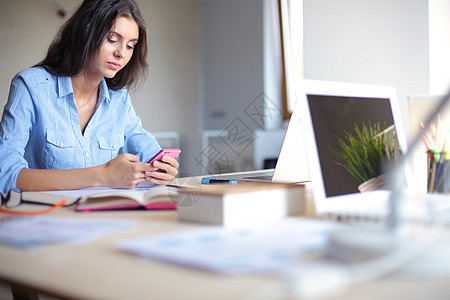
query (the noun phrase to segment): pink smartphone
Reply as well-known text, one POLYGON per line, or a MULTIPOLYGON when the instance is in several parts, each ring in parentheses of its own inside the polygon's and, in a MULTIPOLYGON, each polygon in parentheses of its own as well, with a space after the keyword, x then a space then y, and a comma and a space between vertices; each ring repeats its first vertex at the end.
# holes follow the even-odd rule
POLYGON ((180 149, 171 148, 168 148, 160 150, 154 157, 153 157, 147 162, 151 164, 155 161, 161 160, 163 156, 169 156, 175 158, 177 158, 181 151, 180 149))

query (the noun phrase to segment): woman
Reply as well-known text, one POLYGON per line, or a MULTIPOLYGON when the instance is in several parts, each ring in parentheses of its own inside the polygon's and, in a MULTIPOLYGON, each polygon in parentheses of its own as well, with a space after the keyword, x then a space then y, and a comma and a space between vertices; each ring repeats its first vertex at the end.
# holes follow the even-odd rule
POLYGON ((154 137, 142 127, 141 122, 132 105, 127 89, 135 87, 138 80, 143 78, 147 71, 147 35, 145 23, 134 0, 85 0, 74 14, 62 28, 49 48, 46 58, 37 65, 18 73, 12 80, 8 101, 5 107, 0 127, 0 190, 4 193, 15 187, 25 190, 44 190, 75 189, 98 186, 107 186, 115 188, 134 188, 139 182, 147 181, 158 184, 167 184, 173 180, 177 173, 178 164, 176 160, 167 156, 152 165, 145 163, 161 149, 154 137))

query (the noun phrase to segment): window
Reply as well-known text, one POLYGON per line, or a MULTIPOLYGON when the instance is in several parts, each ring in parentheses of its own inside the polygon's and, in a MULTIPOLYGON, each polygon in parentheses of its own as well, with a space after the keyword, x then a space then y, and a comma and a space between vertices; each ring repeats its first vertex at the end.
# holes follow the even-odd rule
POLYGON ((296 88, 303 78, 303 71, 304 67, 303 60, 303 0, 278 0, 278 6, 281 31, 281 42, 283 57, 284 76, 283 81, 284 85, 283 102, 283 118, 288 120, 292 112, 297 98, 297 92, 296 88))

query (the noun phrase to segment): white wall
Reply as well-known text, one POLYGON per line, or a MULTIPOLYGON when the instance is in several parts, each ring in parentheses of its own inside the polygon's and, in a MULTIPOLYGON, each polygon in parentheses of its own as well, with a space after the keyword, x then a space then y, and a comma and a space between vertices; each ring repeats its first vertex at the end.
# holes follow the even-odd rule
POLYGON ((449 92, 450 86, 450 0, 429 0, 429 35, 430 44, 429 48, 430 54, 430 93, 435 95, 444 94, 449 92))
POLYGON ((429 90, 429 58, 428 35, 428 0, 343 0, 339 1, 327 0, 304 0, 304 72, 305 78, 310 79, 331 80, 388 85, 395 86, 404 113, 403 117, 407 119, 406 97, 411 94, 427 94, 429 90))
MULTIPOLYGON (((56 34, 58 27, 62 25, 64 21, 56 16, 55 12, 49 1, 23 0, 18 0, 14 1, 1 1, 0 6, 0 100, 1 112, 6 102, 12 77, 20 71, 38 62, 44 58, 47 49, 56 34)), ((76 4, 76 1, 59 1, 66 9, 71 11, 76 4)))
MULTIPOLYGON (((215 130, 224 130, 237 116, 245 118, 243 110, 255 100, 260 93, 264 92, 263 47, 263 0, 202 0, 202 56, 204 111, 204 129, 215 130)), ((250 121, 244 120, 250 128, 254 128, 255 124, 250 121)))
POLYGON ((144 127, 152 131, 196 131, 200 129, 199 115, 200 111, 200 40, 200 0, 137 0, 149 28, 149 54, 150 72, 145 85, 135 96, 134 104, 137 111, 143 120, 144 127))
MULTIPOLYGON (((199 29, 199 0, 137 0, 149 29, 149 51, 150 73, 144 85, 137 93, 131 96, 138 114, 142 119, 145 128, 151 131, 182 131, 197 130, 199 126, 199 48, 200 44, 199 29)), ((64 21, 57 17, 51 5, 54 0, 16 0, 12 1, 0 1, 0 105, 1 111, 7 99, 11 78, 18 72, 38 62, 44 57, 47 49, 59 27, 64 21)), ((59 4, 71 13, 81 1, 75 0, 56 0, 59 4)))

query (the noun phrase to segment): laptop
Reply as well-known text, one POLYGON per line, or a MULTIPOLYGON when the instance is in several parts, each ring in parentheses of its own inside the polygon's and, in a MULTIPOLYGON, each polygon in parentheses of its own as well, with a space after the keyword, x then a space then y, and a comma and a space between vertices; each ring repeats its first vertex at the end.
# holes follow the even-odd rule
POLYGON ((224 174, 213 176, 218 179, 234 180, 239 181, 262 181, 282 183, 305 183, 310 181, 310 177, 308 167, 308 162, 305 143, 304 140, 304 131, 300 117, 299 111, 294 109, 292 114, 284 137, 279 155, 276 161, 275 167, 276 168, 256 171, 227 174, 224 174))
MULTIPOLYGON (((310 80, 305 80, 301 82, 300 98, 296 102, 283 143, 279 157, 271 181, 276 182, 288 182, 293 183, 311 181, 312 190, 316 208, 316 213, 320 216, 346 222, 361 224, 374 221, 378 224, 388 216, 390 206, 389 201, 390 192, 386 190, 361 193, 358 189, 359 182, 352 178, 344 168, 336 164, 336 158, 329 153, 329 146, 335 142, 335 134, 342 134, 344 129, 349 132, 354 130, 355 124, 369 123, 374 124, 379 122, 387 128, 395 127, 398 148, 400 152, 406 153, 407 145, 407 134, 394 87, 385 86, 310 80)), ((411 216, 421 216, 430 206, 430 202, 426 202, 430 196, 420 197, 407 193, 408 201, 402 201, 402 215, 411 216)), ((437 195, 433 206, 437 209, 445 209, 449 207, 447 196, 437 195)), ((413 181, 409 167, 404 172, 405 187, 411 186, 413 181)), ((233 174, 224 179, 237 179, 242 178, 233 174)), ((245 171, 242 177, 247 177, 245 171)), ((262 170, 260 174, 268 171, 262 170)))
POLYGON ((329 149, 337 147, 337 137, 343 137, 344 132, 354 132, 355 124, 361 129, 363 124, 367 125, 379 123, 387 128, 395 126, 398 146, 401 152, 406 151, 407 141, 405 129, 401 116, 399 105, 394 88, 386 86, 308 80, 304 80, 301 87, 303 91, 295 106, 294 115, 302 121, 304 135, 303 140, 306 148, 316 210, 318 214, 327 217, 346 217, 350 215, 372 216, 387 215, 389 192, 385 191, 362 193, 358 190, 359 182, 343 167, 336 163, 337 159, 329 149))

